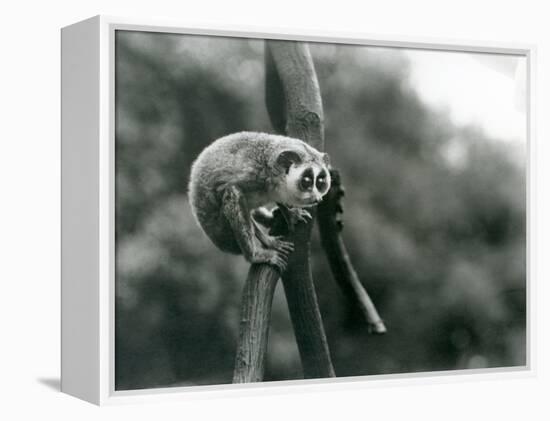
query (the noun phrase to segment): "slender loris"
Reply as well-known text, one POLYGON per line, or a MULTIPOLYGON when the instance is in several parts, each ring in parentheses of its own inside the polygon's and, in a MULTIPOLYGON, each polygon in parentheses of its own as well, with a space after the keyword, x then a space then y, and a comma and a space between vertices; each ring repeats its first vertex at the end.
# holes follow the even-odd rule
POLYGON ((316 205, 329 190, 330 181, 328 156, 298 139, 270 134, 251 132, 240 132, 223 137, 215 141, 203 150, 192 165, 189 186, 189 197, 192 211, 198 223, 215 245, 223 251, 243 255, 250 263, 267 263, 275 266, 281 271, 285 271, 288 254, 293 250, 293 244, 267 234, 259 224, 267 225, 272 215, 265 206, 277 204, 289 224, 307 220, 311 215, 305 208, 316 205))

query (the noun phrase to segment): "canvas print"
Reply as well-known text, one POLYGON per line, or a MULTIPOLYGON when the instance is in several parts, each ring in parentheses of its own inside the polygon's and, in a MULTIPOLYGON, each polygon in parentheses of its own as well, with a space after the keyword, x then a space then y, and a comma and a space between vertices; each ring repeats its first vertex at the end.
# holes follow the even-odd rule
POLYGON ((358 376, 519 367, 527 365, 526 238, 527 61, 526 56, 332 43, 119 30, 115 31, 115 355, 115 390, 123 390, 358 376))

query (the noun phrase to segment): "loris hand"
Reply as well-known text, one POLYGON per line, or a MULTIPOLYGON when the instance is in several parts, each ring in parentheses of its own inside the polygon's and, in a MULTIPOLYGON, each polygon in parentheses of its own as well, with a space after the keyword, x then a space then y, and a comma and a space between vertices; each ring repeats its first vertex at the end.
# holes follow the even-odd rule
POLYGON ((289 230, 293 230, 295 225, 301 222, 306 223, 313 218, 312 217, 311 214, 306 210, 302 208, 289 208, 283 205, 279 205, 281 212, 287 223, 289 230))

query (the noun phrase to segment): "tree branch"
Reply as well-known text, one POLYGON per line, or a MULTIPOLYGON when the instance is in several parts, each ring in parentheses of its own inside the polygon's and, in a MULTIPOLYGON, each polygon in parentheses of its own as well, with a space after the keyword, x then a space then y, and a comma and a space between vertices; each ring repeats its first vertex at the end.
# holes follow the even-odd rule
MULTIPOLYGON (((266 99, 271 120, 276 130, 281 131, 284 123, 284 133, 289 136, 301 139, 320 150, 324 149, 323 112, 320 91, 308 46, 304 43, 283 41, 266 41, 266 99)), ((310 261, 310 238, 316 211, 311 211, 313 218, 308 224, 300 223, 289 233, 289 239, 295 244, 295 250, 289 258, 288 267, 282 278, 286 296, 300 354, 305 378, 335 377, 311 272, 310 261)))
POLYGON ((370 332, 378 334, 386 333, 386 328, 366 290, 361 283, 352 265, 341 235, 343 224, 338 217, 343 211, 341 200, 344 194, 344 190, 341 185, 340 174, 335 170, 331 170, 331 188, 318 207, 319 227, 322 245, 328 259, 334 277, 346 296, 360 308, 366 318, 370 332))
POLYGON ((280 122, 284 122, 284 133, 289 136, 303 140, 320 151, 324 149, 323 107, 318 83, 312 59, 307 44, 293 41, 266 41, 267 61, 268 69, 266 73, 266 98, 271 121, 275 121, 274 127, 278 132, 282 128, 280 122), (283 95, 275 94, 283 91, 283 95), (284 104, 279 103, 284 99, 284 104))
POLYGON ((263 380, 265 359, 266 353, 273 296, 280 274, 270 266, 262 264, 253 264, 250 268, 243 292, 240 323, 240 332, 233 379, 233 383, 259 382, 263 380))
MULTIPOLYGON (((265 61, 266 69, 266 104, 274 130, 305 141, 320 150, 324 147, 322 103, 314 67, 307 45, 303 43, 280 41, 266 41, 265 61)), ((284 219, 279 211, 274 220, 273 234, 285 235, 285 239, 294 243, 295 250, 290 256, 286 272, 282 275, 285 292, 302 362, 305 378, 335 377, 311 274, 310 259, 310 236, 314 221, 299 224, 289 233, 284 219)), ((233 383, 254 382, 263 380, 265 358, 273 296, 279 274, 273 267, 266 265, 252 265, 245 284, 241 306, 241 320, 233 383)))

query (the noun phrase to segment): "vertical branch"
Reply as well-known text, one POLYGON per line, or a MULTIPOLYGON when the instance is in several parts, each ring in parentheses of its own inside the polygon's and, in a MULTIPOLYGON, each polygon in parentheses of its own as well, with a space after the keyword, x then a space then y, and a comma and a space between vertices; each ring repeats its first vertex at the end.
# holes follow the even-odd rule
MULTIPOLYGON (((320 150, 324 148, 323 115, 321 97, 313 63, 306 44, 291 42, 267 41, 265 54, 266 74, 266 105, 275 130, 305 141, 320 150)), ((334 377, 334 373, 311 274, 310 259, 310 238, 313 225, 314 221, 298 224, 286 238, 295 244, 295 250, 289 259, 287 271, 283 275, 283 284, 306 378, 334 377)), ((273 295, 280 274, 269 265, 251 265, 243 292, 239 338, 233 379, 233 383, 254 382, 263 380, 264 368, 273 295)), ((274 228, 277 234, 286 234, 283 219, 279 214, 274 228)))
POLYGON ((284 131, 286 135, 303 140, 319 150, 324 150, 323 107, 318 83, 312 59, 306 43, 287 41, 271 41, 266 41, 266 95, 267 107, 272 121, 276 130, 281 131, 282 127, 280 122, 284 122, 284 131))
MULTIPOLYGON (((266 101, 271 120, 276 130, 283 131, 289 136, 301 139, 320 150, 324 150, 323 112, 320 92, 314 67, 307 44, 295 42, 279 41, 266 41, 266 101)), ((290 232, 289 239, 295 244, 295 250, 289 258, 288 267, 282 278, 291 317, 306 378, 329 377, 335 376, 330 356, 326 337, 320 313, 310 267, 310 237, 314 220, 307 223, 300 223, 290 232)), ((311 214, 315 218, 315 210, 311 214)))
POLYGON ((236 356, 233 383, 259 382, 263 380, 265 358, 267 347, 269 327, 273 297, 279 274, 268 265, 253 264, 250 268, 243 292, 238 347, 236 356))

